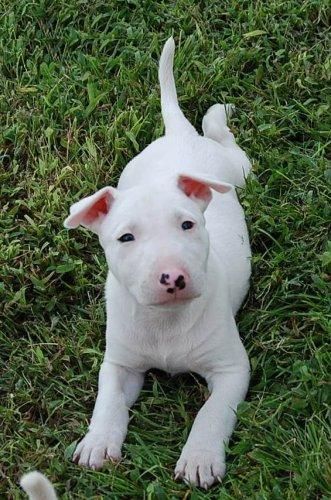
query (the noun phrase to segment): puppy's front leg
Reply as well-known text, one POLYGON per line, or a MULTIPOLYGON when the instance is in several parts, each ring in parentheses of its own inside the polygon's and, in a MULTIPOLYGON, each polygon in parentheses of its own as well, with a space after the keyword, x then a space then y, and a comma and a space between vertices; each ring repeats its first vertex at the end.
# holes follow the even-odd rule
POLYGON ((221 480, 225 473, 225 453, 224 446, 228 441, 232 433, 236 419, 236 406, 245 398, 249 380, 249 367, 244 365, 227 367, 222 373, 212 373, 206 376, 211 395, 199 412, 194 422, 188 439, 183 449, 176 466, 175 473, 176 478, 181 478, 190 483, 206 489, 217 480, 221 480))
POLYGON ((88 433, 78 445, 73 456, 73 460, 80 465, 86 466, 95 469, 101 468, 105 460, 109 459, 114 460, 120 459, 121 455, 121 447, 126 435, 129 417, 128 412, 128 408, 134 403, 138 396, 143 383, 143 374, 129 370, 124 367, 113 364, 105 360, 102 365, 99 374, 99 390, 88 433))

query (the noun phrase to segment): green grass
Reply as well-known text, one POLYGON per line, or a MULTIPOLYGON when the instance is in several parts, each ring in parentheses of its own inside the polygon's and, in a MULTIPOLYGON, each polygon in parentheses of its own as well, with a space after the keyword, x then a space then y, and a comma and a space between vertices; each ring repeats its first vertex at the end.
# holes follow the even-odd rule
POLYGON ((324 156, 329 139, 327 80, 331 64, 327 60, 327 2, 322 0, 263 1, 215 0, 203 1, 179 0, 175 2, 138 0, 0 0, 0 158, 1 220, 0 237, 1 349, 0 498, 19 498, 21 494, 17 482, 22 473, 37 468, 48 475, 63 498, 230 499, 329 499, 327 479, 328 456, 327 377, 330 372, 330 351, 327 346, 330 321, 330 253, 327 249, 327 221, 330 217, 330 174, 324 156), (238 425, 229 446, 228 473, 223 483, 206 493, 173 481, 172 472, 195 415, 206 396, 206 387, 191 374, 173 379, 161 373, 148 373, 142 395, 134 407, 122 463, 97 472, 80 469, 69 460, 74 447, 86 430, 96 395, 98 369, 103 355, 105 319, 103 289, 106 272, 105 260, 95 237, 83 230, 69 233, 61 226, 71 203, 105 185, 115 184, 127 161, 162 132, 157 74, 157 63, 163 43, 173 33, 177 41, 176 68, 177 84, 182 108, 198 129, 207 106, 224 101, 236 103, 238 112, 231 123, 239 142, 254 161, 254 175, 242 195, 252 242, 254 267, 250 292, 239 317, 240 330, 254 369, 247 401, 240 407, 238 425))

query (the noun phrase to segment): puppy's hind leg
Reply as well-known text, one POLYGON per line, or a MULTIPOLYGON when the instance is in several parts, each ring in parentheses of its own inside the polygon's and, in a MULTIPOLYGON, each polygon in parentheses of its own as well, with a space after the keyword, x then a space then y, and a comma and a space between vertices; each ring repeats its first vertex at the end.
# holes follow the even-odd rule
POLYGON ((235 146, 236 144, 234 136, 230 130, 227 125, 227 120, 233 113, 235 109, 235 106, 231 104, 215 104, 208 109, 207 113, 203 116, 202 127, 204 136, 212 139, 220 143, 224 146, 235 146))
POLYGON ((203 118, 202 125, 204 136, 217 142, 224 148, 223 153, 227 153, 228 159, 231 163, 232 169, 231 179, 225 179, 223 175, 222 179, 227 181, 238 187, 242 187, 245 185, 247 176, 251 170, 251 164, 246 154, 245 153, 236 142, 234 136, 227 125, 227 119, 232 115, 235 108, 234 105, 228 104, 223 105, 219 104, 212 105, 203 118))

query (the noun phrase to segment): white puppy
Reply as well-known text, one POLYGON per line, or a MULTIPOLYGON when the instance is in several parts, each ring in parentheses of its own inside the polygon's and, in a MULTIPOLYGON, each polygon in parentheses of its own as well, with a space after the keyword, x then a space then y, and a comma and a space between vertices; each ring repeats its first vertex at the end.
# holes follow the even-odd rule
POLYGON ((153 367, 162 369, 172 374, 189 371, 196 372, 206 379, 211 395, 198 414, 175 469, 175 476, 205 488, 225 474, 225 446, 234 428, 237 404, 245 398, 249 380, 249 362, 235 323, 235 315, 248 289, 250 270, 250 248, 244 215, 233 186, 243 186, 252 165, 235 141, 225 122, 233 107, 217 104, 211 107, 203 119, 204 136, 200 136, 184 116, 178 104, 173 74, 174 41, 171 37, 164 46, 159 66, 162 112, 165 125, 165 135, 152 143, 128 164, 122 174, 117 188, 106 187, 73 205, 65 222, 66 228, 86 227, 96 233, 105 252, 109 268, 106 289, 107 310, 106 351, 99 377, 99 390, 89 430, 74 452, 74 460, 81 465, 97 469, 101 467, 106 459, 117 460, 121 457, 121 448, 127 432, 128 409, 135 401, 143 384, 144 372, 153 367))

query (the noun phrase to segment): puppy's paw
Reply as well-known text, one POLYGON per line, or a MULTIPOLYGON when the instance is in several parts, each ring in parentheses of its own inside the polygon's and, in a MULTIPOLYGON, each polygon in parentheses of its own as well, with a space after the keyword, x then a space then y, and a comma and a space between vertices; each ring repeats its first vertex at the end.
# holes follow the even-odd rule
POLYGON ((192 485, 198 486, 207 490, 215 481, 221 482, 222 479, 225 473, 226 467, 219 450, 211 450, 198 449, 194 450, 183 450, 175 469, 175 479, 181 479, 185 482, 192 485))
POLYGON ((73 456, 73 460, 76 464, 94 469, 95 470, 101 469, 105 461, 110 460, 114 462, 121 460, 121 451, 120 447, 114 444, 107 436, 89 431, 77 446, 73 456))

